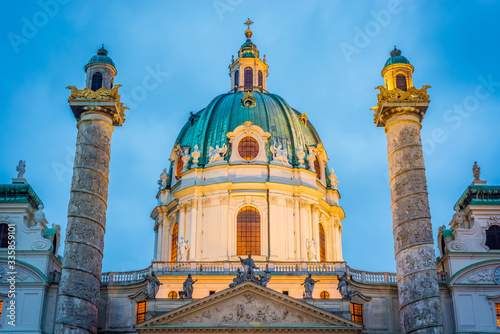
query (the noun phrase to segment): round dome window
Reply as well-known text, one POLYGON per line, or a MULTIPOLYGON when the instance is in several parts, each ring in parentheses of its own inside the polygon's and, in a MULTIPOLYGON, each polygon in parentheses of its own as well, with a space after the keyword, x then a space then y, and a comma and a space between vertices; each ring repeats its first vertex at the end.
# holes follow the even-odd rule
POLYGON ((254 160, 257 156, 259 152, 259 145, 257 141, 252 137, 247 136, 242 139, 239 143, 238 148, 238 152, 242 159, 247 160, 247 161, 254 160))

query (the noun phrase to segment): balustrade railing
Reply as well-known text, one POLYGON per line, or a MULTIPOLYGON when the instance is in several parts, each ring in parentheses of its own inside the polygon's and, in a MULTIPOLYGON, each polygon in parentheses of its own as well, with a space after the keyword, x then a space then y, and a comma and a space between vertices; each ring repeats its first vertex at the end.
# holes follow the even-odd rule
MULTIPOLYGON (((110 272, 102 274, 102 284, 106 285, 111 284, 130 284, 142 281, 153 271, 158 275, 178 272, 188 274, 218 273, 232 275, 236 275, 237 270, 242 268, 240 261, 222 261, 220 262, 153 262, 152 266, 143 270, 126 272, 110 272)), ((305 274, 309 273, 316 274, 340 274, 346 271, 346 267, 345 262, 254 262, 257 268, 254 270, 256 274, 262 274, 266 269, 275 274, 298 273, 305 274)))
MULTIPOLYGON (((396 285, 396 273, 378 272, 371 272, 356 270, 346 266, 344 262, 256 262, 257 269, 253 270, 258 274, 263 273, 265 269, 277 274, 296 273, 306 274, 309 273, 317 275, 320 274, 332 274, 339 275, 344 272, 351 276, 352 280, 357 282, 371 284, 385 284, 396 285)), ((230 275, 235 275, 238 269, 242 269, 241 263, 236 261, 231 262, 226 261, 222 262, 153 262, 152 266, 143 270, 126 272, 110 272, 102 274, 102 284, 106 285, 111 284, 130 284, 140 282, 153 271, 158 275, 177 272, 184 273, 198 274, 207 273, 222 273, 230 275)), ((447 277, 446 273, 438 273, 438 278, 439 282, 447 282, 447 277)))
POLYGON ((351 275, 351 279, 356 282, 362 283, 373 284, 385 284, 396 285, 397 281, 395 273, 381 272, 373 272, 361 271, 357 270, 347 267, 347 275, 351 275))
POLYGON ((141 270, 137 271, 123 272, 111 272, 103 273, 102 276, 101 283, 105 285, 110 284, 116 284, 125 283, 129 284, 143 281, 147 275, 151 273, 151 267, 141 270))

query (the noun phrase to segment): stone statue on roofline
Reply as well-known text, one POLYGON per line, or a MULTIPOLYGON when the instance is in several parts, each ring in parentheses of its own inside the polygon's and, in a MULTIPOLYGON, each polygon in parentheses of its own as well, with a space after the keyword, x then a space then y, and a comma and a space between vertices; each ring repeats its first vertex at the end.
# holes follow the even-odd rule
POLYGON ((155 298, 159 290, 160 285, 163 285, 158 279, 155 274, 156 273, 152 272, 151 276, 146 276, 145 278, 148 282, 147 292, 148 294, 148 298, 155 298))
POLYGON ((301 283, 302 286, 303 284, 305 289, 304 298, 309 299, 311 299, 313 294, 314 286, 317 282, 321 282, 318 280, 316 280, 312 279, 310 272, 307 277, 305 279, 303 283, 301 283))
POLYGON ((337 276, 338 281, 339 281, 337 289, 341 295, 342 297, 342 299, 351 299, 351 293, 349 287, 349 280, 346 273, 344 273, 341 277, 337 276))
POLYGON ((43 205, 39 205, 38 208, 39 209, 34 215, 34 219, 37 225, 40 226, 43 222, 45 218, 45 214, 43 211, 44 207, 43 205))
POLYGON ((20 160, 18 165, 16 167, 16 171, 18 171, 17 178, 24 178, 25 169, 26 165, 26 161, 20 160))
POLYGON ((195 280, 193 280, 191 274, 188 274, 188 276, 184 282, 183 285, 183 298, 190 299, 192 298, 193 290, 194 290, 193 286, 196 281, 197 283, 197 279, 195 280))
POLYGON ((481 180, 480 179, 480 175, 481 169, 477 164, 477 161, 475 161, 473 167, 472 166, 474 180, 477 181, 481 180))

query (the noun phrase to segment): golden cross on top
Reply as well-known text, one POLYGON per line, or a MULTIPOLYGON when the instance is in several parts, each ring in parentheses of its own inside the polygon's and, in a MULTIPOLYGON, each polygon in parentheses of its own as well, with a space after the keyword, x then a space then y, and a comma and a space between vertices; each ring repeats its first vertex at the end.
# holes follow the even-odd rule
POLYGON ((250 25, 254 23, 254 22, 251 21, 249 17, 248 20, 243 24, 246 25, 247 25, 248 29, 250 29, 250 25))

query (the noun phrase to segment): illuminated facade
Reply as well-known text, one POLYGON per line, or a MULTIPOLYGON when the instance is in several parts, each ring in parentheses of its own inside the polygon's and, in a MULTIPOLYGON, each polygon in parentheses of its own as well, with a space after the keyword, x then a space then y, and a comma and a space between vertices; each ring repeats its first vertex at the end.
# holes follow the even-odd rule
MULTIPOLYGON (((156 206, 151 214, 155 236, 154 258, 150 267, 132 272, 102 274, 100 292, 91 296, 99 303, 94 321, 91 314, 65 311, 66 318, 58 315, 57 323, 71 326, 71 333, 94 333, 239 332, 257 333, 274 331, 356 333, 447 333, 500 332, 500 189, 480 181, 476 166, 473 182, 459 200, 450 228, 442 227, 437 237, 440 254, 437 265, 431 252, 434 240, 427 211, 427 189, 418 131, 429 102, 426 87, 417 90, 412 83, 413 65, 395 49, 382 70, 383 81, 375 110, 376 126, 386 126, 393 202, 415 195, 417 199, 393 214, 400 226, 395 231, 395 247, 399 274, 366 272, 351 268, 343 261, 341 236, 344 212, 340 204, 339 183, 327 155, 327 148, 305 114, 291 108, 283 98, 267 91, 268 65, 251 39, 252 33, 248 19, 245 41, 229 66, 230 82, 229 92, 215 97, 202 111, 192 113, 173 144, 169 159, 170 164, 159 176, 156 206), (257 275, 271 274, 267 286, 248 281, 229 287, 242 267, 240 259, 250 255, 255 262, 257 275), (404 315, 423 299, 430 299, 441 308, 442 317, 429 306, 404 315), (182 298, 183 285, 189 274, 195 282, 192 298, 182 298), (309 273, 317 280, 311 298, 307 298, 303 284, 309 273), (401 117, 393 124, 395 132, 387 127, 393 116, 401 117), (348 278, 347 290, 342 288, 343 276, 348 278), (425 280, 417 275, 425 269, 425 280), (419 268, 421 260, 428 266, 419 268)), ((88 291, 84 279, 78 292, 59 287, 61 272, 78 257, 68 253, 62 264, 57 252, 60 238, 58 225, 49 228, 46 220, 36 216, 41 201, 24 179, 14 179, 13 184, 0 185, 0 266, 5 272, 8 224, 15 224, 25 240, 19 247, 23 262, 18 286, 20 293, 35 309, 23 310, 18 333, 62 333, 55 323, 57 291, 82 300, 88 291)), ((87 75, 86 89, 71 88, 70 107, 82 112, 74 117, 98 117, 112 109, 117 113, 110 118, 113 126, 122 125, 123 109, 117 91, 119 85, 112 86, 117 69, 102 47, 85 68, 87 75)), ((2 276, 0 282, 0 332, 8 332, 6 313, 8 284, 2 276)), ((66 241, 75 242, 75 229, 69 229, 66 241)), ((85 178, 90 186, 97 185, 90 176, 85 178)), ((80 242, 99 242, 83 238, 80 242)))

